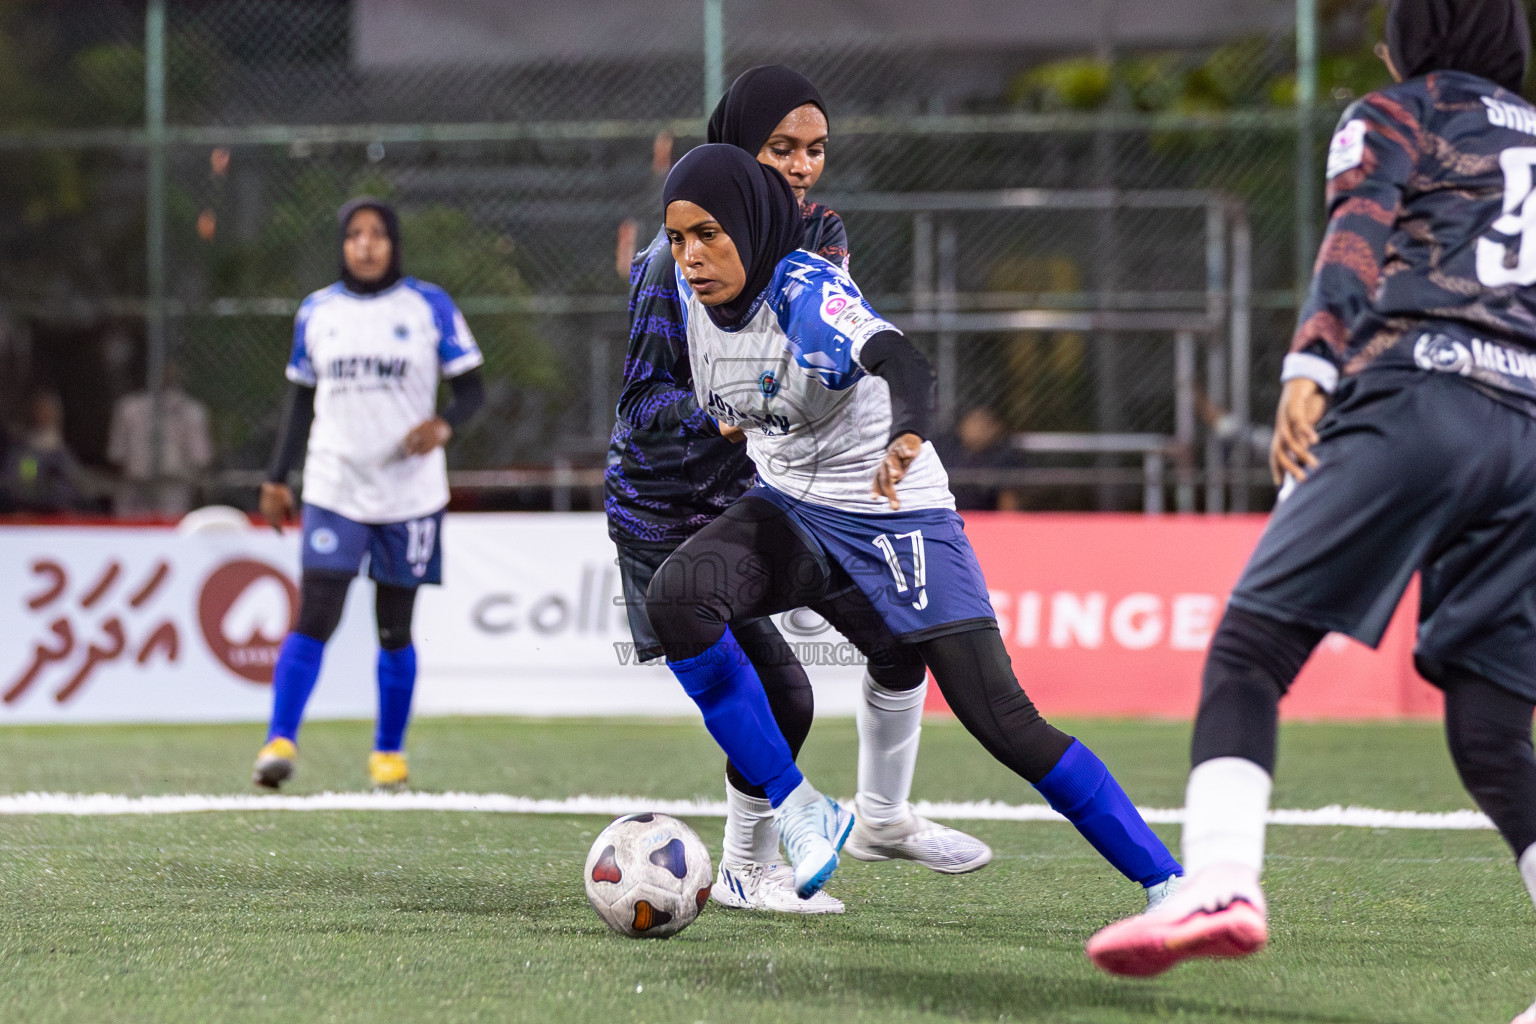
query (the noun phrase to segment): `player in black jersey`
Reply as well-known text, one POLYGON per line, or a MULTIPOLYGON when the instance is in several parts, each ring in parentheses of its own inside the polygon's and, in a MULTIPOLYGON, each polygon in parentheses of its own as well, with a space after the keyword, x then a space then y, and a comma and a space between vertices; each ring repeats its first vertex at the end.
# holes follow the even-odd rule
MULTIPOLYGON (((1536 766, 1531 729, 1536 700, 1536 290, 1536 239, 1524 235, 1535 224, 1536 110, 1519 96, 1530 44, 1519 0, 1393 0, 1383 54, 1397 83, 1351 105, 1341 120, 1327 159, 1329 225, 1285 370, 1271 462, 1283 497, 1239 581, 1210 648, 1193 742, 1183 843, 1189 881, 1162 908, 1106 928, 1088 944, 1090 958, 1114 974, 1153 975, 1189 957, 1245 955, 1267 942, 1266 904, 1259 884, 1279 701, 1318 642, 1331 630, 1377 645, 1414 572, 1423 573, 1416 667, 1445 693, 1447 741, 1461 780, 1510 845, 1536 900, 1536 766)), ((1535 1006, 1519 1022, 1536 1024, 1535 1006)))
MULTIPOLYGON (((657 569, 677 547, 711 522, 756 483, 756 472, 739 438, 727 438, 695 400, 672 254, 664 230, 631 264, 630 340, 605 477, 609 532, 616 545, 631 631, 641 660, 659 658, 663 651, 644 609, 645 594, 657 569)), ((859 821, 849 852, 865 859, 907 858, 948 874, 976 870, 990 861, 991 850, 978 839, 914 815, 908 802, 927 683, 923 667, 890 663, 876 655, 864 680, 860 718, 859 821)), ((824 169, 829 126, 825 105, 813 83, 787 67, 769 64, 743 72, 722 97, 708 123, 708 142, 734 145, 784 174, 799 201, 804 231, 802 247, 848 269, 849 249, 844 224, 835 212, 806 198, 824 169)), ((725 844, 712 899, 725 906, 802 913, 838 913, 844 905, 827 893, 796 897, 790 870, 778 862, 778 835, 767 796, 728 763, 725 844)), ((758 672, 776 720, 792 752, 797 754, 813 720, 811 684, 793 651, 766 617, 731 624, 733 633, 758 672)))

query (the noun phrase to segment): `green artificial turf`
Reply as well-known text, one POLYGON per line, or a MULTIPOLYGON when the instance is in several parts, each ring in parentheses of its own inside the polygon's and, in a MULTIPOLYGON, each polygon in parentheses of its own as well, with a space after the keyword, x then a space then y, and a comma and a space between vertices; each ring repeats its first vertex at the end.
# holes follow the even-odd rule
MULTIPOLYGON (((0 817, 0 1021, 710 1021, 1064 1021, 1505 1022, 1536 996, 1535 918, 1503 843, 1492 833, 1276 827, 1270 831, 1271 950, 1246 962, 1192 964, 1151 982, 1124 982, 1093 971, 1081 944, 1101 924, 1138 909, 1141 898, 1062 823, 963 822, 997 849, 996 861, 977 875, 945 878, 913 865, 844 863, 829 888, 849 903, 843 917, 799 918, 708 909, 696 924, 670 941, 632 941, 607 932, 584 903, 579 866, 603 819, 438 812, 229 812, 139 817, 0 817)), ((583 793, 718 798, 722 766, 710 740, 696 724, 431 720, 414 726, 412 768, 417 790, 463 790, 554 797, 583 793)), ((0 729, 0 791, 243 793, 259 729, 204 727, 0 729)), ((1466 808, 1435 727, 1426 725, 1286 726, 1275 804, 1294 808, 1339 803, 1416 810, 1466 808)), ((1181 803, 1187 725, 1072 722, 1145 806, 1181 803)), ((916 795, 932 799, 1035 799, 950 722, 926 727, 916 795)), ((296 792, 360 788, 370 729, 359 722, 307 726, 296 792)), ((835 794, 852 792, 854 740, 850 721, 819 722, 801 759, 814 780, 835 794)), ((700 817, 692 824, 717 849, 720 820, 700 817)), ((1157 829, 1172 844, 1178 828, 1157 829)))

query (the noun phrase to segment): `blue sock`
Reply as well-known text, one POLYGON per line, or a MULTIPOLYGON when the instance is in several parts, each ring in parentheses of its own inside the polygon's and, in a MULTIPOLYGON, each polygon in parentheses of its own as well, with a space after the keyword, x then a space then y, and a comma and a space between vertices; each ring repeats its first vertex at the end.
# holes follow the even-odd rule
POLYGON ((280 737, 295 741, 305 707, 315 685, 320 669, 325 645, 322 641, 291 631, 281 646, 274 670, 273 685, 273 708, 267 740, 280 737))
POLYGON ((377 663, 377 674, 379 709, 374 750, 391 752, 403 750, 404 737, 409 717, 417 670, 416 653, 412 644, 393 651, 380 649, 377 663))
POLYGON ((701 710, 706 727, 736 767, 749 782, 764 789, 772 806, 777 807, 804 779, 773 716, 757 673, 727 627, 721 639, 695 658, 668 663, 685 690, 701 710))
POLYGON ((1182 868, 1160 839, 1153 833, 1107 768, 1089 748, 1075 740, 1048 774, 1034 785, 1053 809, 1067 817, 1098 852, 1125 876, 1144 886, 1155 885, 1174 875, 1182 874, 1182 868))

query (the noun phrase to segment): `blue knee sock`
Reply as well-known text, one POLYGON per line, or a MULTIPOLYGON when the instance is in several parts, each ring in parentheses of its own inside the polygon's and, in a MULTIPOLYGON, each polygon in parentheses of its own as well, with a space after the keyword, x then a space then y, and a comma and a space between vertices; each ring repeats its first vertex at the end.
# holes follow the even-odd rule
POLYGON ((273 676, 273 708, 267 740, 280 737, 295 741, 307 702, 315 685, 321 667, 324 645, 322 641, 297 633, 289 633, 280 649, 273 676))
POLYGON ((718 642, 694 658, 669 663, 670 668, 702 712, 707 729, 747 781, 764 789, 772 806, 777 807, 804 779, 771 712, 760 678, 728 628, 718 642))
POLYGON ((380 650, 377 665, 379 710, 374 749, 380 751, 403 751, 404 737, 409 717, 417 670, 416 653, 412 644, 398 650, 380 650))
POLYGON ((1125 876, 1145 886, 1157 884, 1173 875, 1182 874, 1182 868, 1160 839, 1153 833, 1105 765, 1084 745, 1075 740, 1048 774, 1035 786, 1052 808, 1069 819, 1097 851, 1125 876))

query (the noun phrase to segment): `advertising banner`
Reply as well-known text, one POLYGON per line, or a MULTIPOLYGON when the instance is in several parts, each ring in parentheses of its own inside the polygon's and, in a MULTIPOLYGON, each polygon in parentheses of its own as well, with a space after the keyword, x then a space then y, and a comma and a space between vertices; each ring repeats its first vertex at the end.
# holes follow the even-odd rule
MULTIPOLYGON (((269 711, 271 667, 297 607, 298 534, 255 529, 187 536, 159 528, 15 527, 0 529, 0 627, 11 641, 0 648, 0 722, 263 720, 269 711)), ((1020 680, 1046 714, 1190 716, 1196 706, 1202 658, 1230 588, 1262 527, 1262 517, 1179 517, 970 514, 967 529, 987 576, 999 622, 1020 680)), ((444 526, 445 585, 422 590, 414 630, 421 668, 416 707, 422 714, 696 715, 694 708, 664 666, 636 664, 612 548, 600 513, 449 515, 444 526)), ((1439 696, 1412 672, 1412 594, 1376 653, 1336 636, 1325 640, 1284 707, 1291 716, 1355 718, 1434 714, 1439 696)), ((311 705, 312 717, 372 717, 376 647, 370 583, 355 583, 311 705)), ((851 714, 863 669, 856 652, 818 617, 803 610, 779 617, 779 626, 809 669, 821 714, 851 714)), ((930 710, 944 708, 936 688, 930 688, 930 710)))
MULTIPOLYGON (((0 723, 24 722, 264 720, 269 712, 272 665, 297 608, 298 539, 258 530, 186 536, 165 528, 13 527, 0 530, 0 644, 0 723)), ((342 623, 329 648, 311 707, 322 718, 373 714, 375 646, 370 593, 354 587, 342 623)))
MULTIPOLYGON (((1231 590, 1264 527, 1264 516, 1021 515, 968 512, 965 529, 979 556, 1017 676, 1040 708, 1048 714, 1192 717, 1197 704, 1204 654, 1231 590)), ((1400 606, 1378 652, 1339 635, 1329 635, 1313 655, 1281 708, 1286 716, 1302 718, 1375 718, 1439 714, 1439 693, 1417 676, 1412 665, 1417 590, 1415 585, 1400 606)))

